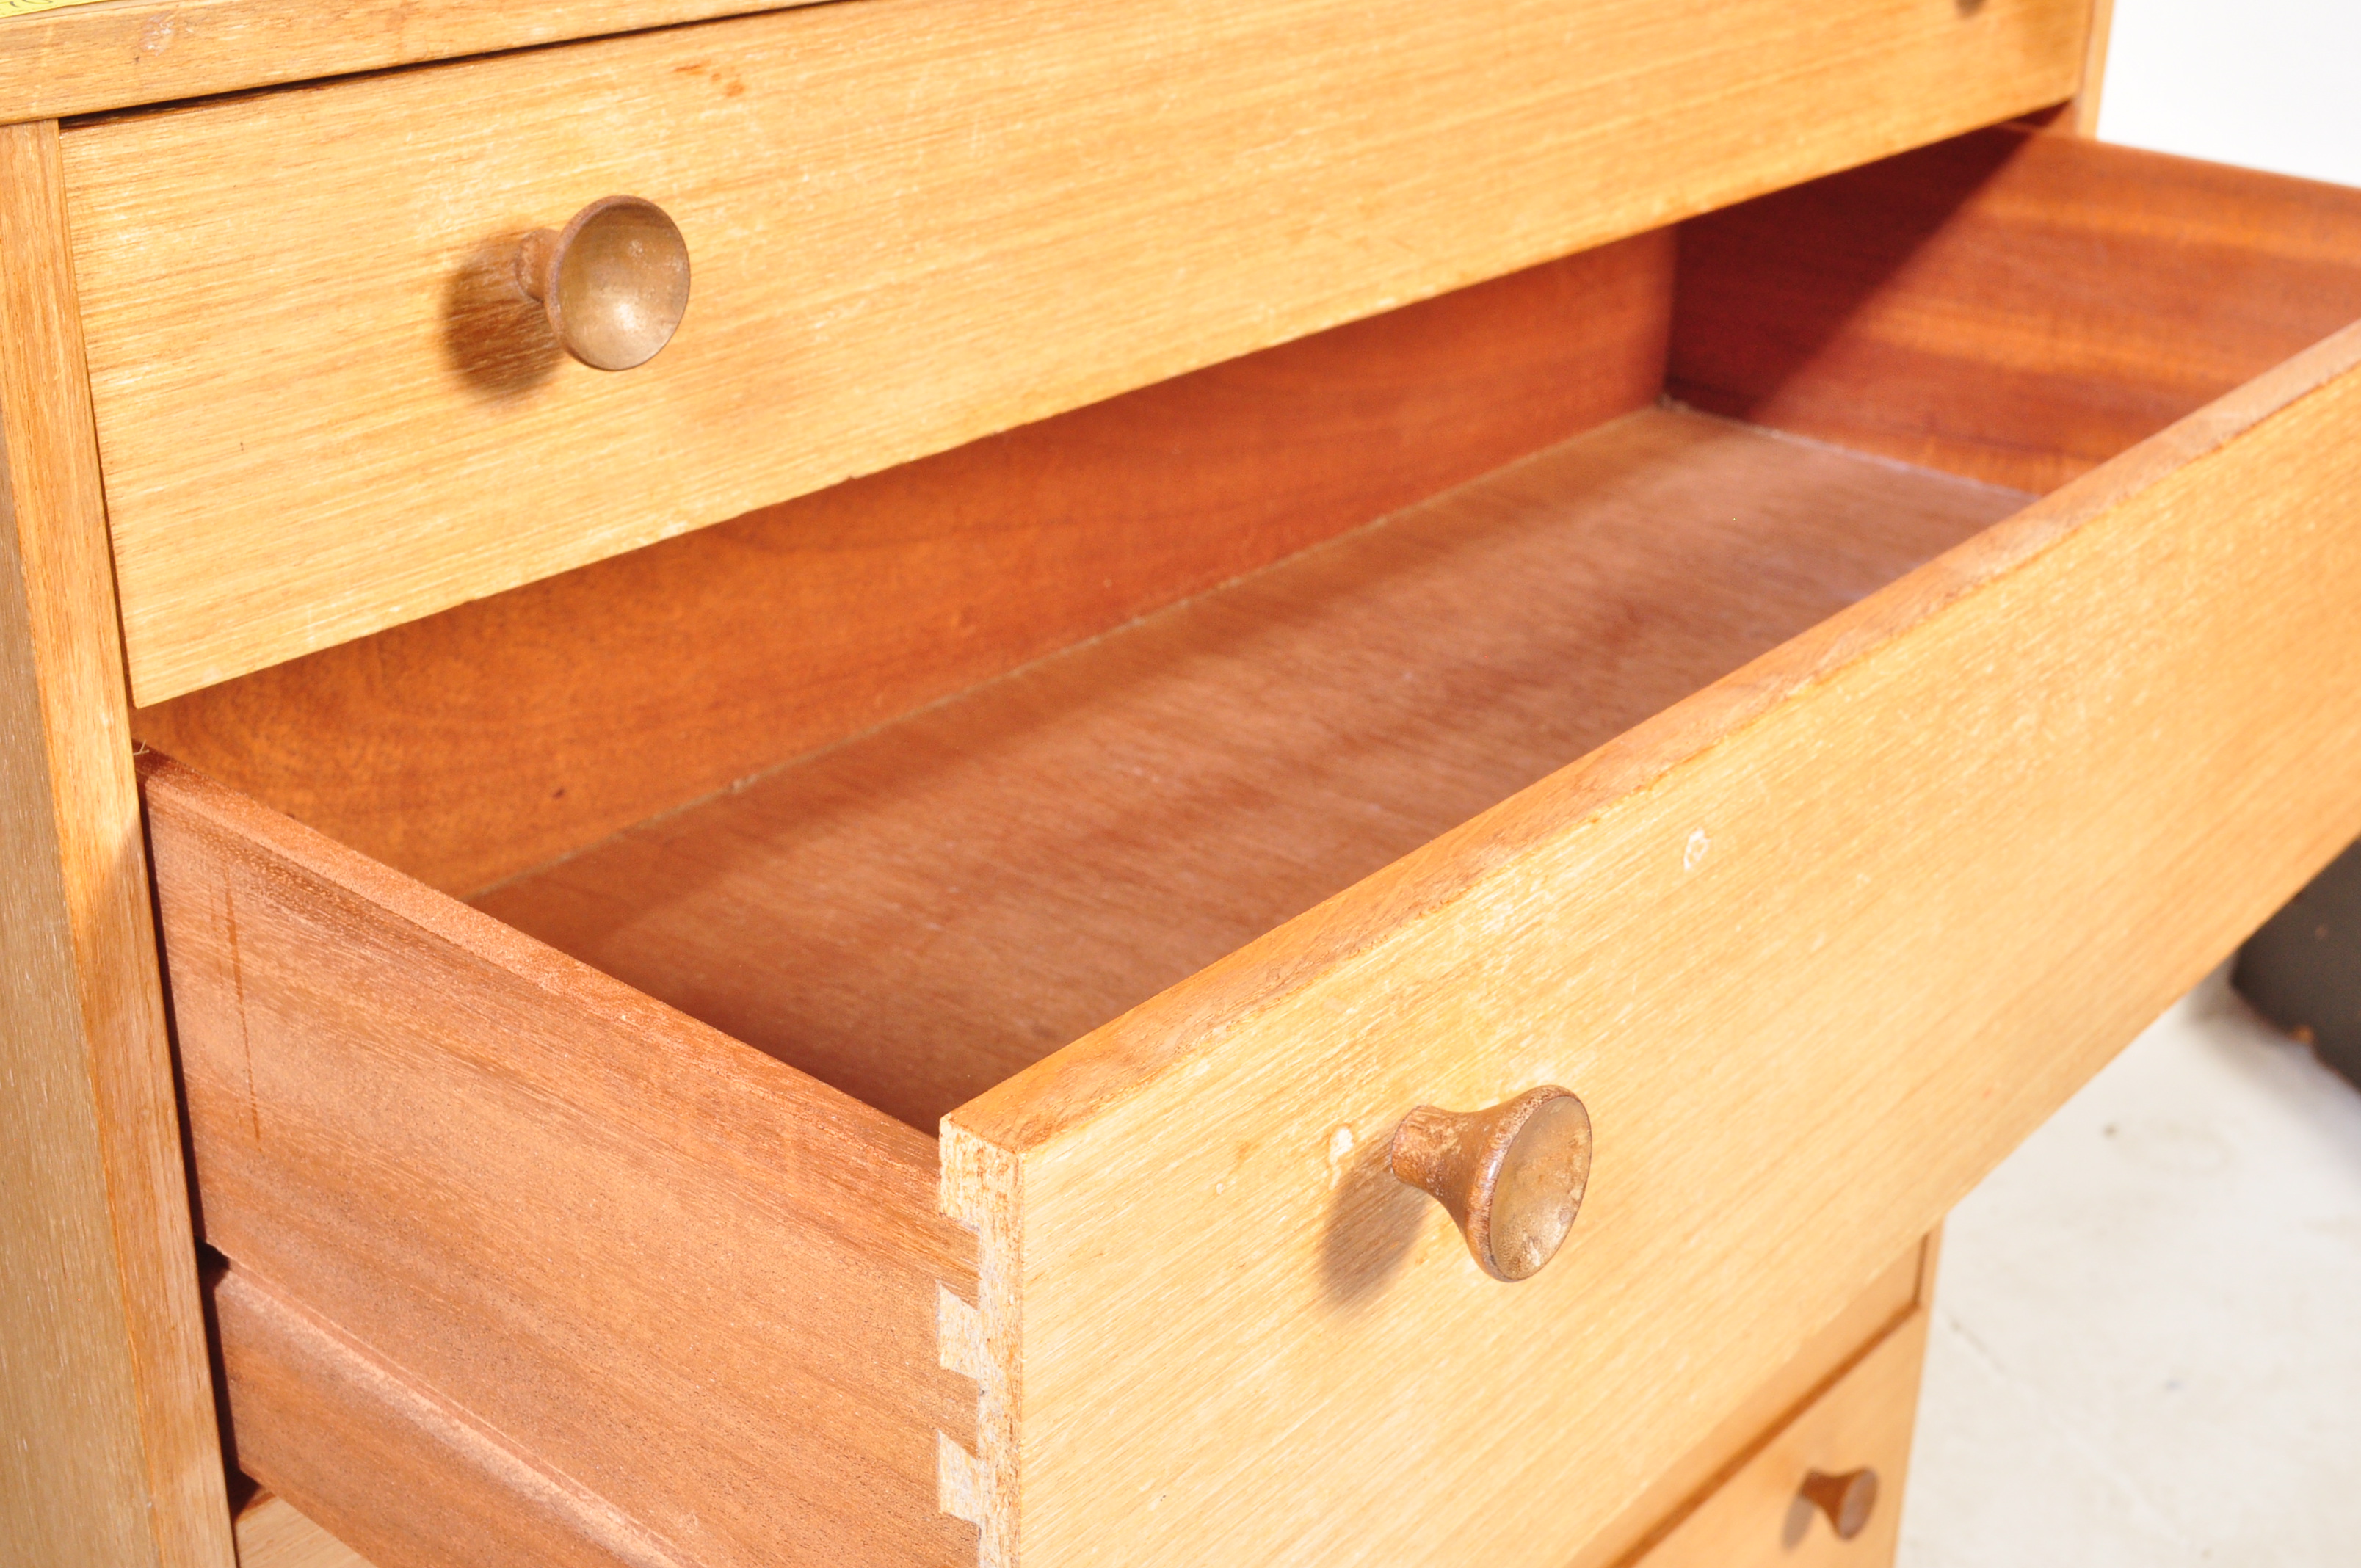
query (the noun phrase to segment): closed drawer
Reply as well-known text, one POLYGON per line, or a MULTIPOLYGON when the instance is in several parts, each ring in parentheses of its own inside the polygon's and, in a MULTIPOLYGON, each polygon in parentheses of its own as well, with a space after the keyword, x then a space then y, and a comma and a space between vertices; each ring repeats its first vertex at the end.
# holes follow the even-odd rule
MULTIPOLYGON (((1928 1322, 1925 1303, 1934 1249, 1931 1244, 1889 1270, 1741 1411, 1690 1454, 1684 1469, 1709 1478, 1700 1493, 1674 1510, 1630 1559, 1630 1568, 1799 1562, 1862 1568, 1892 1562, 1928 1322), (1864 1469, 1875 1477, 1864 1495, 1858 1475, 1864 1469), (1768 1415, 1772 1422, 1758 1431, 1748 1425, 1768 1415), (1832 1489, 1819 1475, 1842 1483, 1832 1489)), ((374 1568, 279 1497, 264 1494, 239 1514, 236 1531, 242 1568, 374 1568)), ((234 1304, 247 1297, 243 1282, 227 1288, 234 1304)))
POLYGON ((1631 1564, 1631 1568, 1880 1568, 1892 1563, 1898 1544, 1902 1498, 1916 1410, 1916 1398, 1930 1319, 1921 1308, 1867 1349, 1807 1405, 1760 1439, 1744 1459, 1631 1564))
POLYGON ((2087 0, 1816 0, 1807 22, 1772 0, 1722 6, 1712 27, 1635 0, 1488 0, 1477 5, 1176 0, 1093 7, 995 0, 862 0, 267 93, 71 127, 65 137, 72 229, 135 699, 159 699, 1114 393, 2065 98, 2079 82, 2087 0), (619 192, 651 199, 677 220, 692 259, 693 296, 676 340, 642 368, 609 376, 566 360, 511 281, 518 237, 619 192))
POLYGON ((234 1265, 220 1312, 241 1462, 376 1562, 609 1562, 1609 1563, 1643 1541, 1686 1455, 1816 1342, 1972 1180, 2360 828, 2361 707, 2351 694, 2361 335, 2321 335, 2360 311, 2361 196, 2004 130, 1936 148, 1568 262, 1310 340, 145 712, 143 738, 200 767, 148 764, 153 850, 206 1236, 234 1265), (1549 1083, 1582 1096, 1596 1135, 1588 1191, 1565 1249, 1530 1280, 1489 1278, 1441 1209, 1389 1174, 1389 1140, 1413 1106, 1471 1112, 1549 1083), (1013 595, 1076 646, 882 724, 870 703, 1013 595), (691 778, 753 730, 799 738, 741 788, 636 800, 637 827, 565 816, 578 777, 691 778), (1179 603, 1096 637, 1083 611, 1114 538, 1166 563, 1179 603), (905 565, 846 577, 826 641, 765 596, 842 556, 905 565), (1350 485, 1378 470, 1444 492, 1348 533, 1350 485), (1448 476, 1540 409, 1573 429, 1473 483, 1448 476), (529 801, 580 829, 562 860, 500 861, 529 801), (1108 462, 1165 476, 1137 510, 1093 510, 1108 462), (375 783, 456 765, 472 789, 416 791, 391 826, 375 783), (940 567, 1017 539, 1008 576, 940 567), (464 904, 339 839, 434 872, 464 904), (818 678, 875 660, 857 701, 818 678), (587 773, 515 764, 528 740, 587 773))

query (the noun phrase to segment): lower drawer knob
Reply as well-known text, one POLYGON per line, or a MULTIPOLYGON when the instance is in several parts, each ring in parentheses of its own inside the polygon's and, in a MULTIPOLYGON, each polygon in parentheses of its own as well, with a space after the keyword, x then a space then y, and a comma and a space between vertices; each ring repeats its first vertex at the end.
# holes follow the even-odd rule
POLYGON ((554 334, 568 354, 594 368, 613 371, 631 368, 648 361, 670 341, 685 315, 690 287, 689 256, 684 237, 669 215, 653 203, 632 195, 604 197, 579 211, 562 230, 536 230, 523 237, 516 258, 516 281, 526 296, 543 304, 554 334))
POLYGON ((1422 1105, 1408 1113, 1394 1134, 1389 1157, 1397 1178, 1433 1195, 1452 1214, 1478 1265, 1498 1280, 1515 1281, 1532 1277, 1557 1252, 1575 1222, 1587 1180, 1593 1146, 1590 1120, 1582 1101, 1565 1089, 1544 1085, 1488 1110, 1462 1114, 1422 1105))
POLYGON ((1839 1540, 1850 1540, 1859 1535, 1870 1521, 1877 1501, 1879 1485, 1876 1471, 1866 1467, 1834 1475, 1816 1470, 1809 1472, 1800 1488, 1800 1495, 1827 1517, 1839 1540))

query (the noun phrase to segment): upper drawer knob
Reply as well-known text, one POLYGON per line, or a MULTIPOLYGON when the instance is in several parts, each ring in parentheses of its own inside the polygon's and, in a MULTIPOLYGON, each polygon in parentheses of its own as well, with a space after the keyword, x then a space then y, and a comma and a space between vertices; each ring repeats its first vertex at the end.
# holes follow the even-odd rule
POLYGON ((1809 1472, 1800 1489, 1800 1495, 1827 1517, 1839 1540, 1852 1540, 1869 1524, 1877 1501, 1879 1486, 1876 1471, 1866 1467, 1834 1475, 1817 1470, 1809 1472))
POLYGON ((1593 1146, 1590 1121, 1584 1102, 1565 1089, 1543 1085, 1486 1111, 1461 1114, 1422 1105, 1406 1115, 1394 1135, 1389 1157, 1396 1177, 1438 1199, 1458 1225, 1479 1266, 1496 1278, 1511 1282, 1532 1277, 1556 1253, 1573 1224, 1587 1185, 1593 1146))
POLYGON ((580 210, 561 231, 537 230, 526 236, 518 249, 517 280, 526 296, 542 303, 557 341, 572 356, 597 369, 623 371, 647 362, 670 341, 685 314, 690 290, 690 260, 683 236, 671 218, 656 204, 633 195, 605 196, 580 210))

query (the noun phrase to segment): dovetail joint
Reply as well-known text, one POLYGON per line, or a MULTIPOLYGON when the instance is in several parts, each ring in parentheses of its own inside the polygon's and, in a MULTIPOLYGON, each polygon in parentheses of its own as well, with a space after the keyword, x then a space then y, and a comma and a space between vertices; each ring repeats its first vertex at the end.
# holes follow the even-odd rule
POLYGON ((937 1309, 938 1359, 944 1368, 975 1379, 979 1389, 972 1446, 955 1434, 938 1432, 938 1497, 941 1511, 977 1525, 979 1568, 1017 1568, 1016 1410, 1018 1370, 1017 1250, 1016 1243, 1019 1161, 947 1122, 942 1128, 941 1212, 976 1234, 978 1245, 977 1301, 972 1305, 947 1287, 938 1286, 937 1309))

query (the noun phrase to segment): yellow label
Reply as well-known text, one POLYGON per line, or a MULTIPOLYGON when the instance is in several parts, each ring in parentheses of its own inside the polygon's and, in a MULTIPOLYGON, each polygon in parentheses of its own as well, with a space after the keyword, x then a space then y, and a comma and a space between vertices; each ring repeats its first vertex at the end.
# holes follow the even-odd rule
POLYGON ((79 5, 97 3, 97 0, 0 0, 0 18, 14 16, 79 5))

